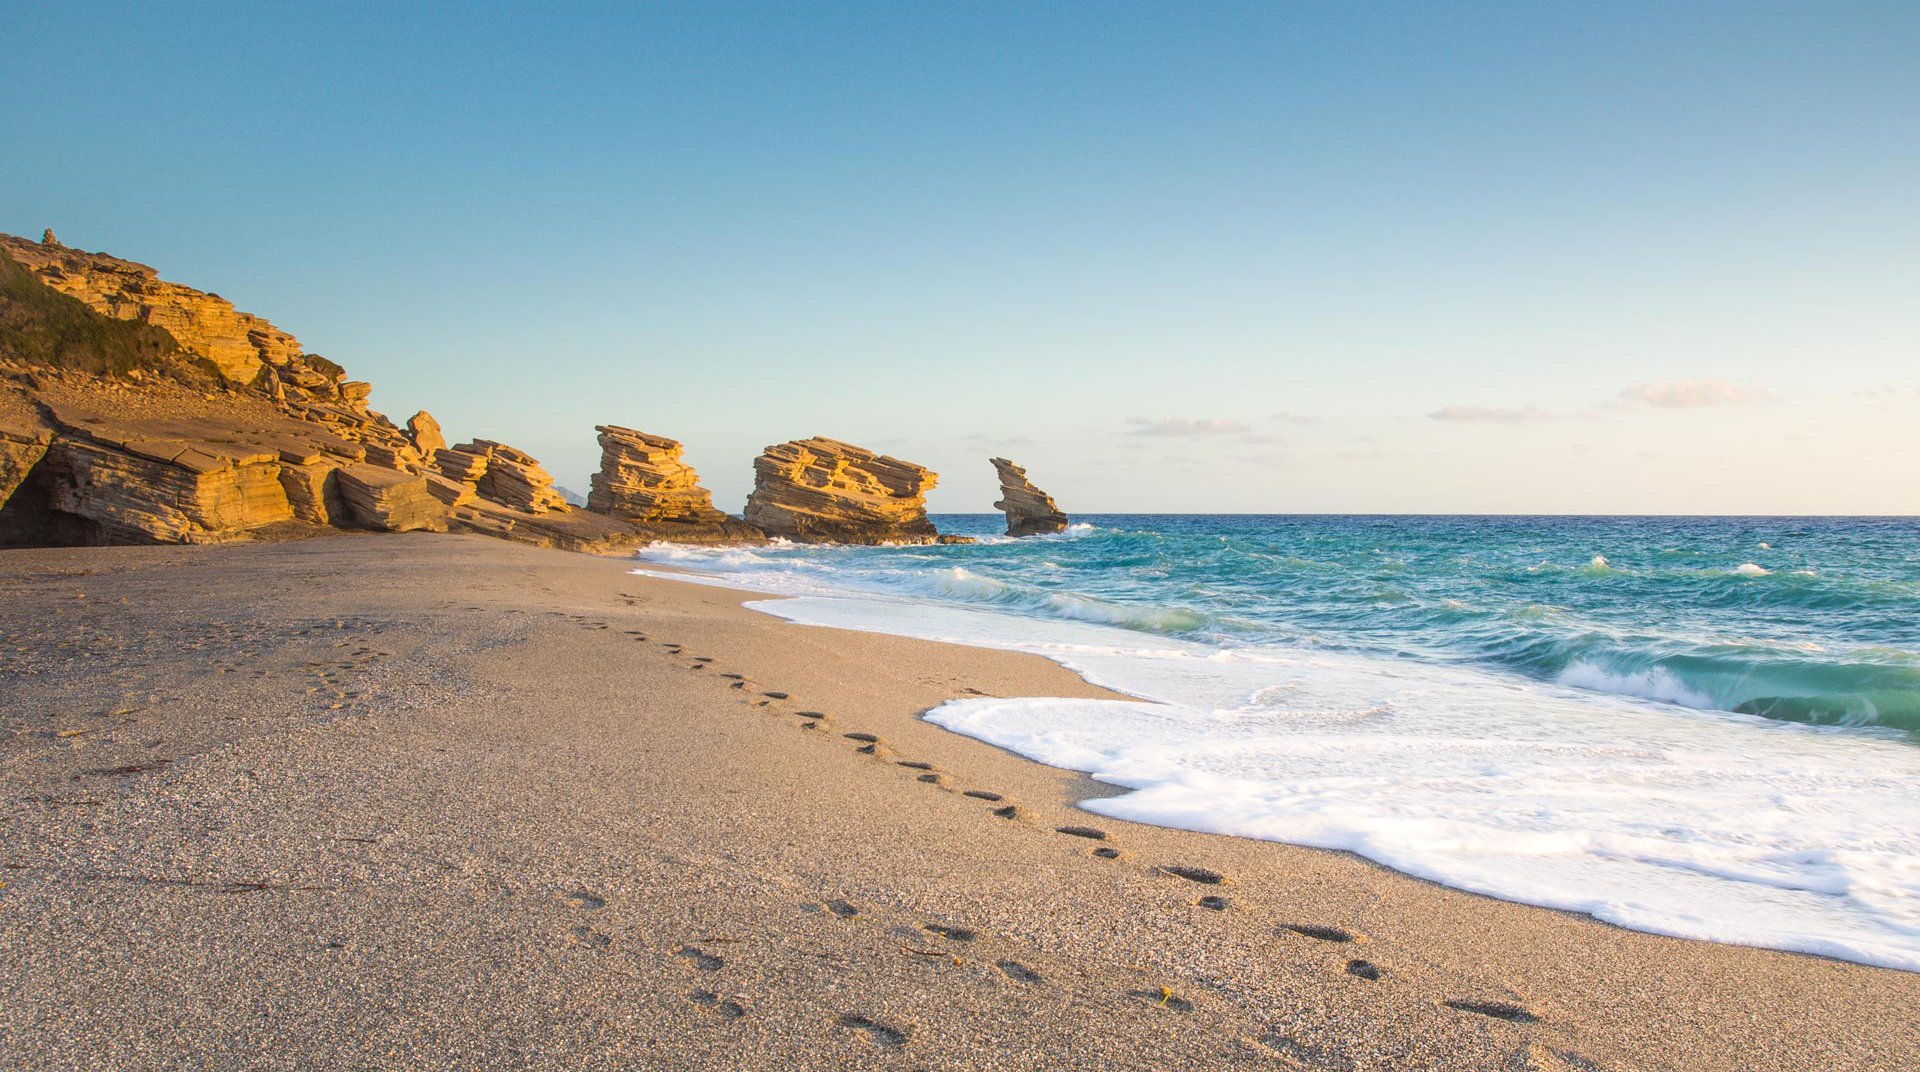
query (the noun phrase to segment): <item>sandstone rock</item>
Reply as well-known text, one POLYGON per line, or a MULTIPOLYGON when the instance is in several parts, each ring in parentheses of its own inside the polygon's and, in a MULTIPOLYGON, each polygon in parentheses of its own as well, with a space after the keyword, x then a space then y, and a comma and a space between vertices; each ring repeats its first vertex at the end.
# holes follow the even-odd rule
POLYGON ((1007 535, 1016 537, 1030 535, 1056 533, 1065 530, 1070 520, 1059 510, 1051 497, 1031 483, 1024 468, 1004 458, 994 458, 990 460, 995 467, 1001 487, 1001 499, 993 505, 1004 512, 1007 524, 1007 535))
POLYGON ((248 529, 293 519, 293 510, 280 480, 278 460, 256 456, 239 459, 215 455, 179 440, 131 440, 117 444, 62 437, 56 440, 45 463, 52 467, 52 508, 96 523, 104 543, 195 542, 230 539, 248 529))
POLYGON ((57 239, 51 227, 43 230, 43 236, 40 243, 44 246, 57 248, 62 245, 57 239))
POLYGON ((838 542, 862 544, 935 542, 938 534, 926 515, 923 497, 937 482, 937 474, 923 467, 828 438, 816 437, 770 446, 755 461, 756 484, 743 517, 769 535, 804 542, 838 542))
POLYGON ((422 457, 431 458, 436 452, 444 449, 448 446, 441 427, 435 418, 424 409, 415 413, 406 423, 406 430, 415 448, 422 457))
POLYGON ((425 475, 403 473, 365 464, 350 464, 338 468, 336 477, 341 497, 351 518, 364 527, 393 532, 422 530, 444 532, 448 529, 447 507, 431 491, 425 475))
POLYGON ((618 426, 597 425, 602 455, 600 471, 592 475, 587 510, 633 522, 679 524, 716 524, 727 517, 712 505, 710 492, 699 485, 696 471, 682 461, 683 447, 678 441, 618 426))
POLYGON ((488 462, 488 455, 464 450, 440 449, 433 454, 434 467, 449 479, 477 487, 484 476, 488 462))
POLYGON ((429 493, 450 508, 464 506, 478 501, 477 493, 473 485, 449 478, 436 472, 428 472, 424 474, 427 481, 429 493))
POLYGON ((283 457, 278 477, 295 519, 311 524, 328 526, 349 524, 351 519, 342 496, 336 476, 338 465, 318 458, 293 462, 283 457))
POLYGON ((51 433, 42 427, 0 423, 0 507, 4 507, 31 472, 44 458, 51 440, 51 433))
POLYGON ((481 497, 514 510, 532 514, 570 510, 564 499, 553 487, 553 478, 533 457, 508 445, 488 440, 476 440, 454 448, 454 453, 484 456, 484 470, 477 479, 476 490, 481 497))
POLYGON ((159 279, 154 268, 115 257, 72 250, 58 244, 0 235, 0 247, 48 286, 79 299, 109 318, 147 322, 167 330, 183 348, 212 363, 226 380, 246 386, 261 378, 264 368, 300 364, 303 351, 297 339, 261 318, 235 310, 231 303, 215 295, 159 279))

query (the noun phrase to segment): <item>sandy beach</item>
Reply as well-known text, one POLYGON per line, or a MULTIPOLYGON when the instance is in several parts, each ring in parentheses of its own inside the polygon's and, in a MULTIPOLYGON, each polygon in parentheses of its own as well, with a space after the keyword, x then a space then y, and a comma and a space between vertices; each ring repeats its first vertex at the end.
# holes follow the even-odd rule
POLYGON ((13 1069, 613 1068, 1895 1070, 1920 1052, 1920 975, 1789 954, 1665 938, 1445 889, 1339 853, 1135 825, 1077 811, 1073 802, 1116 790, 932 727, 917 716, 956 696, 1105 695, 1060 666, 1029 656, 790 624, 739 606, 748 594, 628 574, 632 563, 462 536, 411 534, 178 548, 76 548, 0 551, 0 883, 0 1068, 13 1069))

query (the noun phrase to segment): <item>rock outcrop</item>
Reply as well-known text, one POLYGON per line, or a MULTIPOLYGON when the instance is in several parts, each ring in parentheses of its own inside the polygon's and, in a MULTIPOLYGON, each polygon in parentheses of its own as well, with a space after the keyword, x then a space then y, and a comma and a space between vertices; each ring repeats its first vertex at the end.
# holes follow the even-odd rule
POLYGON ((44 285, 77 299, 105 317, 125 321, 136 321, 164 329, 186 352, 209 363, 224 380, 243 387, 270 380, 305 396, 336 401, 344 375, 336 364, 306 353, 296 338, 261 318, 238 310, 220 296, 160 279, 152 267, 103 254, 89 253, 60 246, 49 231, 41 242, 0 234, 0 250, 29 271, 44 285))
POLYGON ((339 495, 353 521, 363 527, 390 532, 448 530, 448 507, 431 493, 426 476, 401 472, 377 466, 360 464, 339 467, 336 474, 339 495))
POLYGON ((924 495, 936 485, 937 474, 924 467, 823 436, 770 446, 755 460, 755 484, 743 518, 769 535, 801 542, 829 542, 863 544, 938 542, 939 536, 925 514, 924 495))
POLYGON ((1001 487, 1001 499, 993 505, 1005 513, 1008 535, 1016 537, 1062 532, 1070 521, 1057 507, 1053 499, 1028 479, 1024 468, 1007 459, 997 457, 990 459, 996 470, 1001 487))
POLYGON ((696 471, 681 460, 684 448, 678 441, 615 425, 601 425, 596 428, 602 452, 601 469, 591 477, 587 509, 624 520, 651 523, 699 524, 717 522, 727 516, 713 506, 710 491, 700 486, 696 471))
POLYGON ((680 442, 616 425, 597 426, 602 454, 600 471, 592 475, 586 510, 621 520, 661 540, 673 542, 756 542, 765 538, 758 529, 713 507, 710 492, 699 484, 697 472, 682 460, 683 448, 680 442))
POLYGON ((406 421, 406 432, 414 448, 422 458, 432 458, 436 452, 447 448, 448 444, 444 436, 441 426, 431 414, 421 409, 406 421))
POLYGON ((443 475, 471 484, 478 496, 511 509, 535 515, 551 511, 564 512, 571 509, 553 485, 553 478, 531 455, 502 443, 481 439, 435 453, 435 458, 443 475))

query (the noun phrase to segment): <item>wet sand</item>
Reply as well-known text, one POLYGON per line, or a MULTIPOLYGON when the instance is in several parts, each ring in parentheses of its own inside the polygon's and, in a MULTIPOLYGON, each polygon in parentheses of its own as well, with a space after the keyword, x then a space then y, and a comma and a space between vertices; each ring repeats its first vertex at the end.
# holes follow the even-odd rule
POLYGON ((1920 1052, 1920 976, 1803 956, 1664 938, 1444 889, 1342 854, 1141 826, 1076 811, 1073 801, 1113 790, 919 722, 919 712, 961 695, 1104 695, 1062 668, 1030 656, 789 624, 739 607, 744 593, 626 574, 630 564, 461 536, 335 537, 275 545, 0 551, 0 1069, 364 1068, 931 1069, 1902 1069, 1920 1052))

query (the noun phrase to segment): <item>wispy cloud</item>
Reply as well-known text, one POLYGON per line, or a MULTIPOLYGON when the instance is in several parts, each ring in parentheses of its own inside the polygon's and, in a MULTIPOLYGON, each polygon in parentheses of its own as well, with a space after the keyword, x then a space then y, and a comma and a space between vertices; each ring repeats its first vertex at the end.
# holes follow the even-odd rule
POLYGON ((1129 417, 1127 423, 1134 426, 1127 434, 1137 436, 1172 437, 1181 438, 1202 438, 1249 433, 1248 426, 1241 422, 1222 418, 1196 418, 1174 417, 1155 419, 1139 416, 1129 417))
POLYGON ((1920 388, 1907 388, 1888 384, 1858 389, 1853 392, 1856 396, 1867 397, 1886 397, 1897 396, 1911 393, 1920 395, 1920 388))
POLYGON ((1758 389, 1742 388, 1720 380, 1687 380, 1636 385, 1621 391, 1619 400, 1629 406, 1640 405, 1655 408, 1698 408, 1748 403, 1764 396, 1758 389))
POLYGON ((1426 415, 1432 420, 1447 422, 1513 424, 1549 418, 1552 414, 1536 406, 1516 408, 1475 405, 1449 405, 1426 415))
POLYGON ((1274 414, 1268 419, 1272 421, 1296 425, 1309 425, 1321 423, 1321 418, 1315 416, 1283 411, 1274 414))
POLYGON ((1020 447, 1033 445, 1034 441, 1030 438, 1022 436, 998 436, 975 433, 963 437, 963 441, 973 445, 988 446, 1020 447))
POLYGON ((1235 460, 1245 464, 1277 469, 1288 468, 1292 463, 1292 458, 1287 454, 1280 452, 1267 452, 1265 453, 1253 453, 1237 455, 1235 460))

